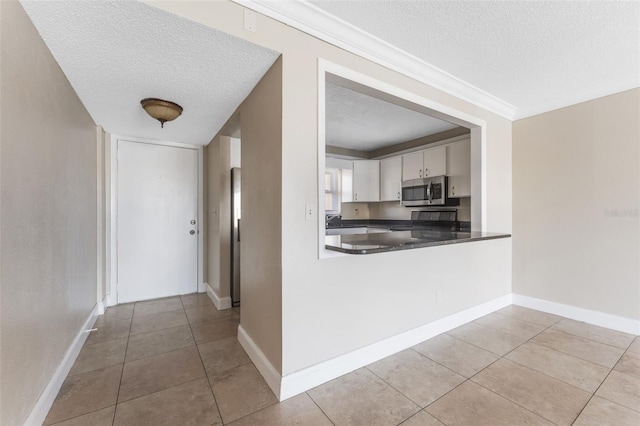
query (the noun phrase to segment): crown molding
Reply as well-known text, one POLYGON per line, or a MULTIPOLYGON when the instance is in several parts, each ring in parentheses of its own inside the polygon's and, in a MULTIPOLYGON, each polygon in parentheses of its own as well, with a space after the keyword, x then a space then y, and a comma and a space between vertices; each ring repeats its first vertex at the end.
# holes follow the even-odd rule
POLYGON ((352 53, 392 70, 503 117, 512 120, 516 114, 516 107, 418 58, 356 27, 349 23, 334 16, 304 0, 290 1, 246 0, 231 0, 240 5, 246 7, 352 53))

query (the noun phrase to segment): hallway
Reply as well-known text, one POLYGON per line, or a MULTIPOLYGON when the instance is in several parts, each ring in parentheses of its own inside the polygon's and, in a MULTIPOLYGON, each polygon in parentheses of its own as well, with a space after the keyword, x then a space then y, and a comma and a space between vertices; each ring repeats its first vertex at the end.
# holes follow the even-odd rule
POLYGON ((240 316, 239 309, 217 310, 204 293, 110 307, 97 322, 64 384, 46 420, 45 425, 85 426, 130 425, 352 425, 520 425, 637 425, 640 421, 640 338, 627 334, 512 305, 279 403, 238 342, 236 337, 240 316))

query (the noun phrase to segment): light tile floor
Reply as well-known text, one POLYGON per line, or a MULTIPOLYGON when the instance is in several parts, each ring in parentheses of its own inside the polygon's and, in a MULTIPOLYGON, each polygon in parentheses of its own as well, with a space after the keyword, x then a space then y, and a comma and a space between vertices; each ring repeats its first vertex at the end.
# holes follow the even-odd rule
POLYGON ((640 338, 521 307, 510 306, 310 390, 280 404, 236 340, 239 309, 218 311, 205 295, 199 294, 141 302, 109 308, 96 322, 97 331, 91 333, 47 417, 46 425, 274 425, 474 425, 640 425, 640 338))

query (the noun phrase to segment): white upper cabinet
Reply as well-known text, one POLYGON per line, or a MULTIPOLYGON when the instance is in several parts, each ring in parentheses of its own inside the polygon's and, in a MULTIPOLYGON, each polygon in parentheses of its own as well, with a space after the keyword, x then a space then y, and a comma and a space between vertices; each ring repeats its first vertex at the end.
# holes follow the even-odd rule
POLYGON ((403 155, 403 163, 402 167, 403 175, 402 179, 406 180, 446 175, 447 173, 447 146, 440 146, 438 147, 403 155))
POLYGON ((408 180, 417 179, 423 177, 423 169, 424 165, 423 156, 423 151, 419 151, 403 155, 402 158, 402 180, 408 180))
POLYGON ((401 199, 402 166, 402 158, 399 156, 380 160, 380 201, 397 201, 401 199))
POLYGON ((353 162, 353 202, 373 202, 380 201, 380 160, 359 160, 353 162))
POLYGON ((442 176, 447 174, 447 145, 434 148, 423 151, 424 167, 423 177, 427 177, 442 176))
POLYGON ((470 171, 470 139, 449 144, 448 163, 449 176, 448 183, 448 196, 454 198, 471 196, 470 171))

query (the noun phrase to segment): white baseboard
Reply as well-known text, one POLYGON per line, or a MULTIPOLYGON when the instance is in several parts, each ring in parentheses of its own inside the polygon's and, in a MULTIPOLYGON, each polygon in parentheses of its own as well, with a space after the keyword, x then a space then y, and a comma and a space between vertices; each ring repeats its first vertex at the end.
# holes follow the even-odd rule
POLYGON ((205 285, 206 291, 209 297, 212 301, 218 310, 228 309, 232 307, 232 302, 230 297, 224 297, 220 298, 213 290, 208 283, 204 283, 205 285))
POLYGON ((501 297, 440 319, 349 353, 282 377, 243 328, 241 325, 238 330, 238 339, 241 344, 278 399, 282 401, 376 361, 416 345, 437 335, 467 323, 511 304, 512 302, 511 293, 501 297))
POLYGON ((109 306, 108 301, 108 296, 105 296, 103 300, 98 302, 97 305, 97 314, 99 315, 103 315, 105 312, 107 307, 109 306))
POLYGON ((117 298, 114 292, 105 297, 106 303, 105 307, 108 307, 117 305, 117 298))
POLYGON ((77 357, 89 334, 88 330, 92 328, 98 316, 99 307, 97 303, 71 344, 58 367, 36 403, 25 423, 26 426, 32 426, 42 425, 62 385, 73 365, 77 357))
POLYGON ((285 400, 371 363, 416 345, 435 336, 472 321, 511 304, 523 306, 604 327, 637 335, 640 334, 640 321, 576 307, 514 294, 508 294, 491 301, 475 306, 397 335, 293 373, 281 376, 241 326, 238 331, 238 340, 280 401, 285 400))
POLYGON ((278 399, 282 401, 281 392, 281 387, 282 377, 268 360, 264 354, 246 332, 241 325, 238 328, 238 339, 241 345, 247 353, 254 364, 278 399))
POLYGON ((513 294, 513 304, 557 315, 572 319, 607 328, 635 335, 640 335, 640 320, 636 320, 596 311, 536 298, 515 294, 513 294))
POLYGON ((511 294, 509 294, 437 320, 416 328, 391 337, 346 354, 299 371, 286 375, 282 378, 280 400, 284 400, 376 361, 411 347, 426 340, 507 306, 512 303, 511 294))

